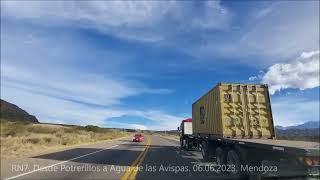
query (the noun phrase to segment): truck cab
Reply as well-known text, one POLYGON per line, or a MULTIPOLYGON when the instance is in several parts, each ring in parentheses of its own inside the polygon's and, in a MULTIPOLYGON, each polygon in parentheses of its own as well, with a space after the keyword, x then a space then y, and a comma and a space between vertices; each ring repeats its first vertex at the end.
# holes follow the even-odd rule
POLYGON ((195 146, 192 140, 193 138, 192 133, 193 135, 192 120, 193 119, 189 118, 181 121, 180 127, 178 127, 178 128, 180 132, 180 143, 181 147, 186 149, 188 150, 195 146))

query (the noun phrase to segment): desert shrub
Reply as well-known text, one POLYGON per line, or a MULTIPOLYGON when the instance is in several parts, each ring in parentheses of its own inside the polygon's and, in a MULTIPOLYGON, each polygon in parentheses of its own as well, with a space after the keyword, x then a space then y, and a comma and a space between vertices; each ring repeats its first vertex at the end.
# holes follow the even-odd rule
POLYGON ((52 138, 50 137, 44 137, 43 139, 45 143, 51 143, 52 142, 52 138))
POLYGON ((1 121, 1 154, 1 158, 19 157, 23 157, 52 148, 73 145, 101 141, 119 137, 129 134, 126 132, 122 132, 116 129, 100 128, 96 126, 76 126, 68 127, 51 125, 41 124, 26 124, 19 122, 7 122, 1 121))
POLYGON ((29 126, 27 129, 28 132, 45 134, 50 134, 55 133, 60 130, 57 128, 48 127, 42 126, 29 126))
POLYGON ((102 130, 102 128, 97 127, 99 126, 88 125, 84 127, 86 129, 84 130, 95 132, 101 132, 102 130))
POLYGON ((27 138, 26 141, 27 143, 36 144, 40 143, 40 139, 38 138, 32 137, 34 138, 27 138))
POLYGON ((64 145, 68 145, 70 142, 69 138, 65 137, 62 137, 61 140, 60 144, 64 145))
POLYGON ((63 134, 62 132, 58 132, 56 134, 55 132, 55 136, 58 138, 61 138, 63 134))
POLYGON ((61 137, 61 144, 64 145, 68 145, 77 144, 81 142, 78 136, 76 135, 63 135, 65 136, 61 137))
POLYGON ((78 131, 78 129, 76 128, 65 128, 64 131, 66 133, 77 133, 78 131))
POLYGON ((5 136, 8 136, 6 137, 10 136, 14 137, 17 133, 16 130, 13 130, 12 129, 8 130, 5 134, 5 136))
POLYGON ((12 137, 20 135, 25 135, 26 133, 25 126, 26 128, 27 124, 20 122, 1 122, 1 136, 4 137, 12 136, 12 137))

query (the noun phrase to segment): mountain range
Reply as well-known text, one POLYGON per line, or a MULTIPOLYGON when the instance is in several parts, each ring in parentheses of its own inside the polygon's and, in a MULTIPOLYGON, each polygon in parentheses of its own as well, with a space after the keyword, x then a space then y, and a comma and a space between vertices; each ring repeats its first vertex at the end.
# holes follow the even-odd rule
POLYGON ((307 121, 309 122, 305 122, 305 123, 293 126, 275 126, 276 129, 284 130, 291 129, 314 129, 319 128, 319 121, 307 121))

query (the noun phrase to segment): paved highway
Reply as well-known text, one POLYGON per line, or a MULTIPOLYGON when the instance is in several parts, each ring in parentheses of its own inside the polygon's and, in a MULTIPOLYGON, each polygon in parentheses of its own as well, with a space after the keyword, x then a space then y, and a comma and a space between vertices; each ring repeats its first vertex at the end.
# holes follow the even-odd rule
POLYGON ((201 156, 200 152, 180 150, 178 141, 163 138, 157 135, 146 135, 144 141, 139 143, 132 141, 132 137, 128 137, 92 145, 80 146, 76 148, 48 154, 27 158, 3 161, 1 163, 1 179, 123 179, 190 179, 206 179, 214 177, 222 178, 221 173, 206 169, 205 164, 201 162, 201 156))

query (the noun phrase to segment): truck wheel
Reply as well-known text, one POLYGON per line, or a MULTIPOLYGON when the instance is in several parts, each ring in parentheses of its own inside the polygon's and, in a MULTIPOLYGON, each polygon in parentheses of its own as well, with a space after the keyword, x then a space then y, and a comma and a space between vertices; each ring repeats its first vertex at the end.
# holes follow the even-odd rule
POLYGON ((209 160, 208 147, 206 142, 204 140, 201 145, 201 151, 203 159, 203 160, 208 161, 209 160))
POLYGON ((190 146, 189 141, 187 138, 186 141, 185 147, 188 152, 190 150, 190 146))
POLYGON ((186 149, 186 145, 187 139, 183 138, 182 141, 181 149, 182 147, 182 149, 186 149))
POLYGON ((226 164, 226 161, 225 154, 222 148, 221 147, 217 147, 219 148, 216 148, 215 153, 216 159, 216 163, 221 166, 226 164))
POLYGON ((231 150, 228 151, 227 156, 227 163, 228 167, 235 167, 230 171, 228 172, 231 174, 236 175, 240 174, 240 171, 241 161, 240 157, 237 152, 231 149, 231 150))
POLYGON ((180 146, 182 150, 184 147, 183 143, 183 139, 181 137, 180 142, 180 146))

